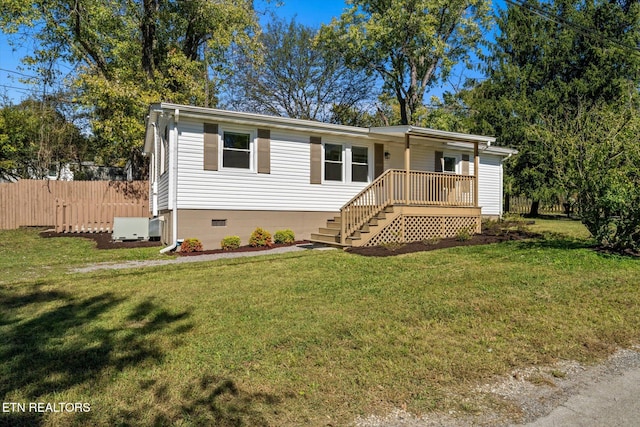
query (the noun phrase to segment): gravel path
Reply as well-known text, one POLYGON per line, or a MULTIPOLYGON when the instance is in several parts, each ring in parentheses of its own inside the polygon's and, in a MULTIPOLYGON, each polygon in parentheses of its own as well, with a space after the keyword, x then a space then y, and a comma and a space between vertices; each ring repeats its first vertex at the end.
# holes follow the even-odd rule
POLYGON ((308 250, 329 250, 334 248, 309 244, 302 244, 300 245, 281 247, 263 251, 243 252, 236 252, 213 254, 209 254, 194 256, 179 256, 165 259, 138 261, 129 261, 121 263, 98 263, 78 268, 71 269, 70 272, 75 273, 85 273, 100 270, 112 270, 147 267, 165 265, 188 263, 212 261, 219 259, 224 259, 246 257, 252 257, 308 250))
POLYGON ((490 383, 477 387, 476 392, 492 395, 512 404, 521 415, 518 420, 507 414, 502 414, 487 410, 477 415, 460 415, 453 412, 446 414, 438 413, 417 417, 403 410, 396 410, 384 417, 371 416, 357 419, 354 424, 358 427, 413 427, 524 426, 536 427, 569 426, 593 427, 606 426, 628 427, 640 425, 640 345, 629 349, 619 350, 603 363, 592 366, 585 366, 577 362, 567 361, 544 367, 535 367, 515 371, 490 383))

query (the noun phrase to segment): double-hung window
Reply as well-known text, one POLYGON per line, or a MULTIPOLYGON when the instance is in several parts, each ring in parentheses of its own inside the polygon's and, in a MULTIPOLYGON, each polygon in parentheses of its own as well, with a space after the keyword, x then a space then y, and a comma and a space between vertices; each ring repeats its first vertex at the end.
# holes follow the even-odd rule
POLYGON ((233 131, 224 131, 223 134, 222 161, 222 166, 226 168, 251 169, 251 155, 252 137, 250 133, 237 132, 233 131))
POLYGON ((368 147, 351 146, 351 178, 353 182, 368 182, 369 178, 369 170, 368 147))
POLYGON ((324 182, 368 182, 371 176, 370 163, 371 156, 369 152, 369 148, 365 146, 359 146, 348 144, 344 144, 324 143, 324 182))
POLYGON ((328 143, 324 145, 324 177, 325 181, 343 181, 343 146, 340 144, 330 144, 328 143))

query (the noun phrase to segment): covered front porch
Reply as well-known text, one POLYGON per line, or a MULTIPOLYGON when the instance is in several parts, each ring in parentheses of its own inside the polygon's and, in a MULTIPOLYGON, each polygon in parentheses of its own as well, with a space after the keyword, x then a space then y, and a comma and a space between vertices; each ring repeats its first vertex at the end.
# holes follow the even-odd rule
POLYGON ((409 126, 399 126, 370 129, 372 135, 390 140, 387 144, 376 144, 376 158, 380 158, 380 151, 384 149, 385 163, 376 161, 376 179, 341 207, 339 215, 327 221, 326 227, 320 228, 319 233, 313 234, 311 240, 344 246, 369 246, 393 242, 407 242, 435 238, 452 237, 462 232, 472 234, 480 232, 481 209, 478 203, 479 150, 493 142, 493 138, 439 131, 409 126), (412 149, 424 153, 424 146, 431 148, 433 162, 432 170, 415 170, 410 166, 420 164, 426 169, 425 162, 412 162, 412 149), (404 145, 402 168, 384 168, 392 165, 387 147, 395 147, 394 154, 398 154, 398 142, 404 145))

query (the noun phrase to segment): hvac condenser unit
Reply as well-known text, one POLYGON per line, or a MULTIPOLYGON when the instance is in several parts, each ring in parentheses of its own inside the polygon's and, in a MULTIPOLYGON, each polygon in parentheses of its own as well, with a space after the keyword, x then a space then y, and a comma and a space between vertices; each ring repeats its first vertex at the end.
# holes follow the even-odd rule
POLYGON ((161 236, 162 236, 163 218, 153 218, 149 220, 149 236, 150 240, 160 240, 161 236))
POLYGON ((114 217, 112 236, 112 240, 149 240, 149 219, 144 217, 114 217))

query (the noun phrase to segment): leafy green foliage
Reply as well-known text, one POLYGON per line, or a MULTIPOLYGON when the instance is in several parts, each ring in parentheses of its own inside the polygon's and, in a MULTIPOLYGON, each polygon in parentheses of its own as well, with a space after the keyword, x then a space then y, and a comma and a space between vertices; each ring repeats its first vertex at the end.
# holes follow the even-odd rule
POLYGON ((541 140, 535 127, 553 117, 555 121, 566 120, 576 115, 579 104, 584 108, 603 103, 615 103, 636 94, 639 80, 640 55, 622 46, 637 46, 640 41, 640 32, 637 23, 640 16, 640 3, 624 1, 618 2, 598 0, 587 3, 575 0, 543 1, 527 0, 521 5, 509 4, 507 8, 500 11, 497 21, 500 30, 486 63, 487 79, 462 96, 475 114, 473 132, 496 135, 498 140, 519 150, 519 154, 505 163, 507 191, 513 194, 523 194, 537 201, 548 201, 559 195, 568 195, 554 157, 549 155, 548 141, 541 140), (539 10, 555 18, 550 20, 540 16, 539 10))
POLYGON ((277 244, 290 244, 295 242, 295 234, 292 230, 288 229, 284 229, 286 230, 279 230, 274 233, 274 242, 277 244))
POLYGON ((640 132, 640 111, 637 105, 624 104, 619 106, 593 107, 587 110, 579 110, 577 115, 563 120, 551 118, 539 126, 539 135, 558 162, 558 168, 564 180, 563 184, 568 191, 576 194, 578 214, 582 222, 601 245, 622 252, 627 250, 640 251, 640 148, 637 141, 637 136, 640 132))
POLYGON ((187 238, 181 243, 180 250, 182 252, 190 253, 193 252, 198 252, 203 251, 203 246, 200 240, 196 238, 187 238))
POLYGON ((456 240, 461 241, 461 242, 470 240, 472 238, 472 234, 469 228, 463 228, 458 231, 455 236, 456 240))
POLYGON ((42 178, 47 176, 49 169, 53 166, 59 167, 73 161, 79 162, 84 159, 89 148, 87 138, 81 135, 80 130, 66 119, 56 104, 52 102, 43 102, 30 99, 16 105, 7 104, 0 108, 0 178, 42 178))
POLYGON ((250 246, 257 247, 270 247, 273 245, 272 236, 269 232, 259 227, 252 232, 249 241, 250 246))
POLYGON ((485 0, 451 0, 444 2, 437 0, 353 0, 341 17, 322 29, 320 39, 335 46, 344 56, 349 65, 377 74, 384 82, 386 92, 395 97, 398 103, 401 124, 415 124, 422 113, 425 91, 439 81, 446 79, 454 65, 467 59, 470 51, 477 51, 482 40, 482 32, 488 26, 490 2, 485 0))
POLYGON ((221 248, 224 250, 232 250, 237 249, 239 248, 241 244, 241 240, 239 236, 228 236, 224 238, 223 238, 221 242, 221 248))
POLYGON ((144 133, 144 117, 150 103, 162 101, 209 106, 214 105, 219 79, 228 72, 227 57, 231 45, 245 47, 254 44, 253 39, 257 24, 251 0, 221 1, 193 0, 189 1, 159 0, 110 1, 84 0, 70 3, 62 0, 47 1, 45 7, 40 1, 4 0, 0 15, 0 27, 6 33, 15 33, 14 42, 19 42, 19 35, 26 34, 35 45, 33 53, 22 60, 33 72, 42 74, 36 83, 53 81, 58 77, 51 65, 63 60, 76 66, 76 71, 67 82, 72 88, 72 101, 82 106, 88 115, 99 153, 99 163, 123 166, 127 160, 133 160, 139 175, 144 173, 141 149, 144 133))

